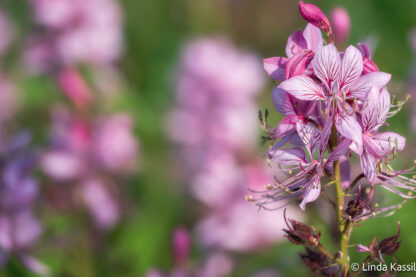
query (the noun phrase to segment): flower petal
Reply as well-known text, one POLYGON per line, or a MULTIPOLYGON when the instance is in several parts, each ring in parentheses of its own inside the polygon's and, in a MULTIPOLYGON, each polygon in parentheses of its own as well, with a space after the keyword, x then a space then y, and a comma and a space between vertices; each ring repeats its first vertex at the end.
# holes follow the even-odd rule
POLYGON ((369 90, 367 101, 361 113, 361 122, 364 130, 369 132, 376 131, 379 127, 383 125, 386 119, 391 105, 389 92, 384 88, 380 93, 380 89, 374 86, 369 90))
POLYGON ((363 59, 361 54, 359 50, 353 46, 349 46, 346 50, 343 57, 342 61, 340 78, 339 83, 341 89, 349 87, 353 83, 360 77, 363 70, 363 59))
POLYGON ((284 57, 270 57, 272 58, 267 58, 263 60, 264 70, 268 73, 270 77, 279 82, 285 80, 285 69, 288 59, 284 57))
POLYGON ((349 146, 351 142, 351 140, 346 138, 342 140, 335 149, 328 157, 327 163, 328 162, 333 162, 340 159, 340 157, 344 155, 348 149, 349 146))
POLYGON ((275 109, 280 113, 284 115, 291 115, 295 114, 294 108, 293 105, 293 96, 292 96, 282 89, 276 86, 273 90, 272 95, 272 99, 275 109))
POLYGON ((302 164, 303 165, 307 164, 306 156, 304 151, 300 148, 289 148, 285 149, 276 149, 278 150, 273 149, 269 151, 269 157, 278 163, 287 166, 294 165, 298 165, 302 164))
POLYGON ((321 30, 310 23, 309 22, 304 30, 303 35, 307 43, 307 48, 315 52, 323 46, 323 40, 321 30))
POLYGON ((321 177, 317 177, 310 181, 310 184, 306 185, 306 190, 304 194, 304 197, 300 204, 300 208, 303 210, 305 210, 305 208, 306 204, 314 201, 319 197, 321 189, 320 178, 321 177))
POLYGON ((289 58, 298 53, 303 51, 303 50, 307 49, 307 43, 305 39, 301 30, 297 30, 289 36, 286 47, 286 54, 288 58, 289 58))
POLYGON ((358 149, 356 150, 358 150, 357 154, 361 155, 362 149, 362 129, 360 125, 357 121, 355 117, 356 116, 350 116, 344 115, 346 116, 339 116, 335 121, 336 127, 339 132, 346 138, 350 139, 357 143, 358 149))
POLYGON ((357 79, 357 81, 353 84, 352 85, 348 94, 348 96, 356 97, 360 99, 365 98, 366 98, 367 94, 372 87, 375 86, 379 88, 380 89, 384 88, 390 80, 391 78, 391 74, 386 73, 382 72, 370 72, 370 73, 363 75, 357 79))
POLYGON ((383 133, 379 133, 374 136, 374 141, 375 139, 378 143, 380 147, 385 154, 385 155, 388 154, 392 153, 395 147, 397 151, 401 151, 405 148, 406 139, 400 135, 393 132, 385 132, 383 133))
POLYGON ((314 70, 315 75, 330 89, 335 81, 338 81, 341 65, 341 60, 338 51, 332 43, 323 47, 317 51, 312 62, 314 70))
POLYGON ((357 45, 359 49, 362 54, 363 57, 366 58, 370 59, 371 58, 371 54, 370 47, 365 43, 358 43, 357 45))
POLYGON ((321 136, 320 132, 315 126, 310 123, 306 124, 302 121, 298 121, 296 124, 296 129, 299 136, 302 140, 309 153, 312 158, 313 156, 313 150, 317 148, 319 145, 321 136))
POLYGON ((376 160, 374 156, 369 153, 365 150, 362 153, 361 157, 360 155, 360 161, 363 172, 369 182, 372 183, 375 181, 376 175, 376 160))
POLYGON ((309 100, 309 101, 313 100, 326 99, 321 88, 314 80, 309 77, 305 76, 295 76, 281 83, 279 87, 280 88, 286 91, 295 97, 301 100, 309 100))
POLYGON ((298 121, 298 116, 294 115, 291 115, 287 116, 281 121, 276 129, 275 136, 277 137, 281 137, 288 134, 289 132, 294 131, 296 124, 298 121))

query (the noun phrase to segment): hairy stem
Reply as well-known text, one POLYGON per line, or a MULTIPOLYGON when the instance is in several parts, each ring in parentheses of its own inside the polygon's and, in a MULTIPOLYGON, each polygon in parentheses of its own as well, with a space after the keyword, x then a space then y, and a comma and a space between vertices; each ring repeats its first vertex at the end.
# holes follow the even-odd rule
MULTIPOLYGON (((342 270, 344 268, 348 269, 344 272, 347 272, 349 268, 348 246, 351 230, 346 230, 352 228, 352 224, 347 227, 346 229, 346 225, 344 221, 343 215, 344 193, 341 186, 341 182, 340 165, 338 160, 334 162, 334 174, 336 193, 336 205, 337 205, 336 209, 338 229, 339 233, 340 245, 340 249, 341 255, 339 261, 342 270)), ((332 127, 331 138, 332 151, 333 149, 334 151, 338 144, 337 131, 335 125, 335 121, 332 127)))

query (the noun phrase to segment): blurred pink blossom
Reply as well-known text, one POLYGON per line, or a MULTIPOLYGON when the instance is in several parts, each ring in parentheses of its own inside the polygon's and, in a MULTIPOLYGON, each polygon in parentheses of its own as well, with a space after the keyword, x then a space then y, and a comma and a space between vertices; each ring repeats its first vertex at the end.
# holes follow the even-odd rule
POLYGON ((61 107, 52 111, 53 121, 51 133, 51 146, 43 154, 41 160, 41 167, 46 174, 58 182, 75 181, 80 192, 82 200, 98 227, 105 229, 112 227, 118 220, 120 213, 118 201, 108 183, 114 183, 106 175, 122 176, 135 170, 135 165, 138 158, 138 145, 132 132, 133 122, 126 114, 118 114, 110 116, 104 116, 90 121, 82 118, 61 107))
MULTIPOLYGON (((273 176, 256 151, 258 128, 257 109, 255 101, 263 86, 262 61, 253 54, 238 49, 224 38, 204 38, 191 41, 184 47, 178 74, 176 91, 177 105, 168 116, 168 131, 172 140, 178 144, 179 154, 183 162, 181 166, 190 184, 190 192, 207 207, 207 216, 201 220, 196 229, 197 236, 205 247, 222 250, 243 251, 252 251, 279 241, 283 238, 282 228, 285 226, 283 220, 277 220, 283 211, 258 213, 256 208, 244 200, 249 188, 255 189, 274 182, 273 176)), ((208 273, 200 276, 223 276, 208 273)))
POLYGON ((31 6, 33 10, 34 18, 36 23, 44 29, 34 35, 29 41, 28 48, 25 56, 28 64, 34 72, 41 71, 57 65, 73 66, 79 64, 107 65, 119 58, 122 50, 122 20, 121 11, 117 1, 111 0, 29 0, 31 6))
POLYGON ((347 11, 342 7, 336 7, 331 13, 330 17, 333 25, 334 33, 336 41, 343 43, 348 39, 351 27, 351 24, 349 15, 347 11))

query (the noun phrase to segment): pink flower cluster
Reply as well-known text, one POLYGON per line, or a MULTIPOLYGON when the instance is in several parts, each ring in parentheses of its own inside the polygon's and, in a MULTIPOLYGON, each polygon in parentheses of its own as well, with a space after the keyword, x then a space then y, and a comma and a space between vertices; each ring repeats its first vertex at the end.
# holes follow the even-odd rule
POLYGON ((76 190, 85 204, 92 218, 98 227, 105 229, 113 226, 118 220, 120 216, 120 208, 118 203, 116 182, 108 176, 120 176, 133 171, 137 161, 138 151, 138 144, 132 132, 133 123, 130 117, 125 114, 119 114, 101 117, 93 121, 89 121, 61 107, 55 110, 52 115, 53 120, 50 149, 45 152, 42 158, 41 163, 44 172, 57 182, 65 183, 72 182, 77 183, 76 190))
POLYGON ((370 184, 383 187, 405 198, 414 197, 412 192, 416 190, 416 182, 401 175, 402 171, 394 171, 389 163, 396 153, 404 149, 405 138, 393 132, 380 132, 379 128, 385 124, 387 118, 395 114, 394 108, 400 109, 401 105, 393 105, 386 87, 391 78, 390 74, 379 71, 377 65, 372 61, 368 47, 364 44, 360 44, 356 47, 351 45, 341 52, 334 45, 331 32, 332 28, 322 11, 314 5, 300 3, 301 14, 309 23, 303 32, 299 30, 290 35, 286 47, 286 57, 277 57, 265 59, 264 66, 269 75, 280 84, 275 86, 272 96, 275 109, 285 116, 276 128, 263 125, 274 147, 269 151, 269 158, 290 173, 288 178, 280 180, 268 188, 257 201, 257 205, 266 207, 284 200, 296 199, 300 200, 300 208, 305 209, 306 204, 314 201, 319 197, 321 190, 321 179, 328 172, 332 172, 332 164, 339 160, 341 164, 341 175, 344 191, 348 188, 350 181, 349 158, 353 152, 359 156, 363 173, 370 184), (328 37, 327 44, 323 39, 320 29, 325 31, 328 37), (281 149, 285 143, 291 144, 289 148, 281 149))
POLYGON ((247 187, 256 188, 272 181, 272 174, 259 158, 255 150, 257 141, 257 114, 255 100, 263 84, 261 65, 255 56, 237 49, 223 38, 203 38, 189 42, 185 47, 182 54, 177 83, 177 106, 169 115, 169 129, 172 140, 179 144, 180 154, 191 190, 195 197, 208 207, 208 216, 197 227, 196 232, 205 246, 236 251, 248 251, 281 240, 283 223, 277 220, 274 214, 260 213, 244 200, 247 187))
POLYGON ((32 35, 28 43, 28 48, 25 55, 26 61, 30 69, 36 72, 48 70, 59 65, 71 66, 77 64, 107 65, 118 59, 122 50, 122 20, 120 8, 117 1, 111 0, 28 0, 30 5, 33 10, 35 23, 41 27, 41 31, 32 35))

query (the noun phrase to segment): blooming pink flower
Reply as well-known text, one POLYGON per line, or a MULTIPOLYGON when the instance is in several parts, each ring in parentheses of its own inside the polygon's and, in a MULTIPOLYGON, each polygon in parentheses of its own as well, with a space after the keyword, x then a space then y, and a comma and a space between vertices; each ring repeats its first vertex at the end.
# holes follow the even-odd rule
POLYGON ((333 120, 338 131, 345 137, 350 139, 356 143, 360 153, 362 150, 362 137, 361 127, 357 121, 354 111, 355 107, 350 104, 354 99, 362 101, 366 99, 367 93, 371 87, 375 86, 382 88, 390 81, 390 74, 379 72, 374 72, 361 76, 363 69, 362 55, 358 49, 352 46, 348 47, 342 58, 333 44, 330 44, 321 48, 316 54, 313 60, 313 65, 314 73, 320 81, 320 83, 307 76, 303 75, 294 77, 281 83, 279 87, 300 100, 314 101, 319 100, 325 102, 327 109, 327 116, 331 119, 328 121, 331 125, 333 120))
POLYGON ((308 157, 302 148, 272 149, 269 153, 270 158, 279 165, 283 165, 289 170, 296 170, 300 169, 300 171, 288 179, 269 188, 265 193, 264 200, 257 201, 259 206, 269 205, 273 202, 294 198, 298 198, 302 199, 300 206, 303 211, 307 203, 314 201, 319 197, 321 189, 321 178, 327 166, 337 160, 346 153, 351 140, 344 139, 330 155, 323 161, 322 156, 325 145, 321 142, 328 140, 328 137, 324 138, 325 134, 320 132, 312 125, 310 124, 305 126, 300 135, 308 151, 308 157), (313 154, 314 150, 319 148, 320 155, 318 159, 313 159, 313 154))
POLYGON ((390 109, 390 95, 386 89, 380 90, 374 86, 370 91, 368 96, 367 103, 362 110, 360 115, 363 134, 363 148, 362 153, 360 156, 361 166, 365 175, 370 182, 373 183, 377 175, 376 167, 377 167, 378 160, 395 151, 400 151, 404 149, 405 145, 405 138, 397 134, 392 132, 378 133, 377 130, 384 124, 390 109))

